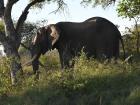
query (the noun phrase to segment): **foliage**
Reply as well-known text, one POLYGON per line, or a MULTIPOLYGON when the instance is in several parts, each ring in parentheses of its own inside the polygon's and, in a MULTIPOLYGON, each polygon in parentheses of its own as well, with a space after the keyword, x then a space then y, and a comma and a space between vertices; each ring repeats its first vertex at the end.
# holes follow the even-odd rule
MULTIPOLYGON (((36 8, 37 7, 41 9, 42 9, 45 4, 52 4, 50 3, 57 5, 57 7, 55 11, 52 11, 55 13, 59 11, 63 10, 67 7, 67 3, 66 5, 65 0, 37 0, 41 2, 36 3, 33 7, 36 8)), ((30 0, 30 2, 33 1, 38 1, 36 0, 30 0)))
POLYGON ((128 35, 124 35, 123 38, 125 46, 125 49, 127 53, 128 51, 131 55, 133 52, 136 52, 136 36, 131 34, 126 34, 128 35))
POLYGON ((10 82, 11 82, 10 79, 10 69, 9 71, 10 68, 9 61, 10 60, 5 57, 1 57, 0 60, 1 64, 0 62, 0 94, 4 94, 3 95, 7 93, 8 92, 10 92, 10 87, 11 89, 10 82))
MULTIPOLYGON (((24 45, 29 46, 33 37, 36 33, 36 30, 38 27, 36 24, 28 22, 24 23, 24 25, 22 27, 21 31, 21 35, 22 43, 24 43, 24 45)), ((4 33, 4 25, 2 21, 0 21, 0 31, 3 31, 4 33)), ((22 47, 19 48, 19 53, 23 53, 26 52, 27 49, 26 49, 22 47)), ((15 26, 16 24, 15 23, 17 22, 14 22, 15 26)))
MULTIPOLYGON (((133 27, 129 28, 126 28, 125 35, 123 36, 124 42, 125 47, 126 51, 132 54, 132 53, 137 51, 136 42, 137 44, 137 38, 136 33, 137 35, 137 30, 133 27)), ((140 32, 140 25, 138 25, 138 32, 140 32)))
POLYGON ((4 25, 2 21, 0 21, 0 31, 4 32, 4 25))
MULTIPOLYGON (((42 8, 45 3, 44 2, 45 0, 38 0, 41 1, 41 2, 35 4, 34 7, 42 8)), ((29 2, 35 1, 33 0, 29 0, 29 2)), ((46 0, 47 1, 48 1, 50 0, 46 0)))
MULTIPOLYGON (((110 62, 106 61, 98 61, 94 59, 89 60, 86 58, 84 53, 79 57, 81 58, 75 58, 75 63, 76 63, 73 69, 62 70, 58 69, 61 68, 55 65, 59 65, 54 63, 53 62, 53 61, 57 62, 58 58, 56 55, 51 61, 49 56, 54 56, 54 54, 47 55, 47 59, 52 62, 54 67, 52 70, 52 64, 48 65, 46 69, 41 69, 40 79, 37 81, 34 80, 34 76, 30 75, 31 69, 29 68, 24 69, 24 78, 21 79, 21 82, 18 82, 17 86, 8 88, 11 91, 3 90, 3 92, 0 96, 0 105, 56 105, 139 105, 140 103, 139 99, 140 97, 140 82, 139 84, 140 78, 140 73, 139 69, 140 67, 138 62, 136 63, 130 64, 122 62, 124 61, 118 60, 117 62, 112 59, 110 62)), ((8 85, 4 85, 0 90, 7 86, 8 85)), ((5 82, 4 82, 3 84, 9 84, 5 82)), ((6 74, 8 74, 7 71, 6 74)))
POLYGON ((47 54, 43 55, 41 55, 40 59, 39 59, 43 65, 46 65, 49 69, 53 69, 52 70, 56 68, 60 68, 60 64, 59 63, 60 61, 59 60, 58 53, 55 49, 54 51, 50 51, 52 52, 48 51, 47 54))
MULTIPOLYGON (((116 2, 116 0, 81 0, 81 2, 80 3, 85 6, 92 5, 94 7, 100 5, 104 8, 116 2)), ((41 2, 36 4, 35 7, 37 7, 42 8, 45 4, 45 3, 49 4, 52 3, 57 4, 58 7, 56 11, 53 12, 58 12, 58 10, 64 10, 66 8, 67 4, 66 3, 65 4, 66 0, 41 0, 39 0, 43 2, 41 2)), ((32 1, 34 0, 29 0, 32 1)))
POLYGON ((140 15, 140 0, 120 0, 118 6, 117 10, 120 17, 121 16, 127 18, 127 17, 131 19, 132 18, 136 16, 140 15))
MULTIPOLYGON (((36 34, 36 31, 38 27, 35 23, 26 22, 26 24, 25 22, 21 30, 21 35, 22 41, 20 42, 27 46, 30 46, 31 43, 33 38, 36 34)), ((23 47, 22 51, 24 49, 23 47)), ((27 50, 26 48, 25 50, 27 50)), ((19 50, 20 52, 20 49, 19 50)))
POLYGON ((82 0, 81 4, 88 5, 92 5, 94 7, 98 5, 100 5, 104 8, 111 4, 115 3, 116 0, 82 0))
POLYGON ((136 45, 137 53, 139 53, 140 51, 139 52, 140 44, 140 33, 138 27, 138 25, 140 21, 139 22, 140 16, 140 0, 121 0, 118 5, 117 9, 118 13, 118 15, 124 17, 125 18, 129 18, 130 20, 133 19, 134 21, 134 23, 135 33, 132 32, 132 35, 133 33, 136 37, 136 45))

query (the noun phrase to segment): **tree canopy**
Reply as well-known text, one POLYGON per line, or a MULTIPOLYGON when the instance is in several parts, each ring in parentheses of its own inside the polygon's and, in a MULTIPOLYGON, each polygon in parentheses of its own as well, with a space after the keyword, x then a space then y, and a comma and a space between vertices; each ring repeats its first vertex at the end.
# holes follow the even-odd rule
POLYGON ((118 6, 117 10, 120 17, 121 16, 125 18, 127 18, 127 17, 131 19, 132 18, 136 16, 140 15, 140 0, 120 0, 118 6))
POLYGON ((140 38, 139 25, 138 25, 140 21, 140 0, 120 0, 119 4, 118 5, 117 12, 118 10, 118 15, 125 18, 129 18, 130 20, 133 19, 134 21, 134 30, 136 31, 131 31, 131 29, 127 27, 127 29, 131 32, 136 36, 136 41, 137 53, 139 53, 140 51, 139 52, 140 46, 140 38))
POLYGON ((81 3, 87 5, 92 5, 94 7, 98 5, 100 5, 104 8, 111 4, 115 3, 116 0, 82 0, 81 3))
MULTIPOLYGON (((52 3, 56 3, 58 7, 55 12, 57 12, 59 10, 64 9, 67 4, 66 3, 67 0, 29 0, 30 2, 35 1, 37 1, 37 3, 33 6, 36 7, 42 8, 44 4, 45 6, 46 2, 48 4, 52 3)), ((110 5, 111 4, 115 3, 117 1, 115 0, 80 0, 79 3, 85 6, 92 5, 94 7, 100 5, 104 8, 110 5)))

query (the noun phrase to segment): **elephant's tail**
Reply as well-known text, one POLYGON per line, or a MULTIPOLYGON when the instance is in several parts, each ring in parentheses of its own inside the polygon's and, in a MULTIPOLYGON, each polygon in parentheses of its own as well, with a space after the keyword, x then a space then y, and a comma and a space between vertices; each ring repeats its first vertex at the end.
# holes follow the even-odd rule
POLYGON ((123 53, 123 57, 125 61, 126 55, 124 45, 124 43, 121 35, 120 40, 122 45, 123 53))

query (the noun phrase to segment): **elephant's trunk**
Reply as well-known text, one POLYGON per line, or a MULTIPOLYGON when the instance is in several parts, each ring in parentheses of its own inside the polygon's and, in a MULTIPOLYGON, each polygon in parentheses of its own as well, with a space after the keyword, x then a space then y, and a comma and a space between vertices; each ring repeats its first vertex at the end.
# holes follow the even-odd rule
MULTIPOLYGON (((32 63, 36 58, 37 60, 37 55, 35 55, 31 60, 27 62, 22 65, 24 68, 24 66, 28 66, 32 65, 32 63)), ((45 68, 47 66, 43 65, 39 60, 39 64, 40 66, 45 68)))
POLYGON ((37 59, 38 55, 37 57, 37 54, 33 56, 31 60, 23 64, 22 66, 27 66, 25 65, 30 66, 35 59, 37 59))

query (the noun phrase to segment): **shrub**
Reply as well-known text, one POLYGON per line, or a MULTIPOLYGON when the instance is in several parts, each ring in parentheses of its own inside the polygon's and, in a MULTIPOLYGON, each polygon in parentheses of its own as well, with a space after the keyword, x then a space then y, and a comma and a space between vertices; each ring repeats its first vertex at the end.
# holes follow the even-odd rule
POLYGON ((0 31, 4 31, 4 25, 2 21, 0 21, 0 31))
POLYGON ((52 62, 53 66, 47 63, 48 64, 47 73, 46 71, 42 71, 40 75, 40 79, 38 81, 34 81, 33 74, 32 76, 27 73, 24 74, 24 78, 22 79, 21 83, 14 87, 15 91, 11 91, 8 93, 13 95, 5 99, 7 100, 1 100, 2 105, 57 105, 139 105, 140 103, 139 99, 140 95, 140 81, 139 83, 140 78, 139 63, 136 63, 132 64, 126 63, 120 60, 114 61, 113 59, 109 61, 100 61, 90 58, 92 59, 87 59, 84 53, 82 53, 80 57, 76 58, 75 59, 75 64, 74 68, 63 70, 62 71, 58 65, 59 65, 58 56, 55 55, 55 57, 51 55, 51 54, 46 57, 41 58, 41 60, 45 62, 44 63, 48 62, 52 62), (50 58, 53 57, 52 59, 50 58))
POLYGON ((9 64, 9 60, 5 57, 1 57, 0 62, 0 95, 6 94, 6 93, 11 91, 10 89, 11 85, 10 87, 11 81, 10 76, 10 72, 9 68, 10 70, 9 64))

